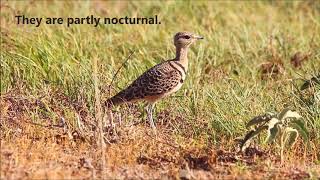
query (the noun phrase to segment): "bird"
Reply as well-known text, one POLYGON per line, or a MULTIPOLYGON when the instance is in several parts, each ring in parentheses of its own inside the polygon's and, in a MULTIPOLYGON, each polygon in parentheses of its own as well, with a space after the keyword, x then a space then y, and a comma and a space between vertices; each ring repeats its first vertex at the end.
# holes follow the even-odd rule
POLYGON ((147 112, 147 118, 151 126, 155 131, 156 127, 153 118, 153 111, 155 103, 164 98, 174 93, 180 89, 184 82, 187 74, 188 66, 188 57, 187 57, 189 46, 198 40, 203 39, 203 37, 190 32, 179 32, 174 35, 173 41, 176 49, 176 54, 174 59, 167 60, 160 63, 154 66, 146 71, 135 80, 126 88, 122 90, 114 96, 108 99, 104 103, 106 108, 110 108, 114 106, 119 105, 126 103, 133 103, 139 101, 143 101, 147 102, 146 110, 147 112))

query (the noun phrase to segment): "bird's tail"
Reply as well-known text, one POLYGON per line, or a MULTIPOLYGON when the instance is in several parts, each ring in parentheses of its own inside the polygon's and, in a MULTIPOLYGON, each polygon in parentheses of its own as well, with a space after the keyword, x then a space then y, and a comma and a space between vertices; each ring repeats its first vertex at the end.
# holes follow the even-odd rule
POLYGON ((126 89, 121 91, 117 94, 114 96, 110 98, 105 101, 105 106, 108 108, 110 108, 114 106, 123 104, 124 103, 134 102, 134 101, 138 100, 134 93, 134 89, 133 89, 129 87, 129 88, 126 89))
POLYGON ((110 98, 105 101, 105 106, 108 108, 110 108, 114 106, 119 105, 127 101, 123 100, 125 99, 115 96, 111 98, 110 98))

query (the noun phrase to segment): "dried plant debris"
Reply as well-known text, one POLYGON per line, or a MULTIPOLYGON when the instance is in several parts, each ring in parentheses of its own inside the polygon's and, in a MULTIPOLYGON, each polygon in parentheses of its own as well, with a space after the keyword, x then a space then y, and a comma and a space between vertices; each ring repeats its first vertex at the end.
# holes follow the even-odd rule
POLYGON ((94 166, 92 164, 92 159, 90 159, 82 157, 82 158, 79 159, 79 167, 81 167, 89 169, 94 169, 94 166))
POLYGON ((216 67, 212 65, 207 64, 204 69, 204 75, 208 77, 209 79, 213 81, 218 80, 224 79, 224 78, 228 76, 228 74, 226 70, 224 68, 217 66, 216 67))
POLYGON ((280 61, 275 61, 273 62, 268 62, 261 64, 260 68, 261 76, 262 79, 274 78, 278 77, 278 75, 284 74, 284 67, 282 62, 280 61))
POLYGON ((307 172, 297 168, 293 168, 286 171, 281 172, 284 174, 284 177, 294 180, 297 180, 310 178, 310 174, 307 172))
POLYGON ((302 66, 303 62, 308 60, 312 54, 310 53, 303 53, 299 51, 300 52, 295 53, 291 58, 291 64, 296 68, 298 68, 302 66))

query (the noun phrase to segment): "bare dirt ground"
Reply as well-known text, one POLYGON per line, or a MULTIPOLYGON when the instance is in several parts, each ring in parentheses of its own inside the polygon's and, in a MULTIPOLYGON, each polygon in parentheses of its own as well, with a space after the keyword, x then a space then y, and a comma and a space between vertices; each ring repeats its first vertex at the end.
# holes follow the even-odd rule
POLYGON ((92 137, 77 130, 53 125, 44 119, 39 123, 34 123, 28 114, 23 107, 35 108, 40 105, 26 100, 17 101, 17 98, 10 98, 6 97, 1 99, 1 179, 84 179, 101 178, 103 172, 103 178, 132 179, 273 179, 294 179, 319 178, 319 169, 316 165, 305 163, 310 157, 292 155, 285 163, 281 164, 279 159, 274 152, 260 149, 256 147, 249 148, 246 152, 237 152, 235 143, 229 140, 216 145, 203 141, 201 137, 195 138, 175 134, 173 130, 174 122, 178 124, 181 119, 177 118, 169 120, 168 112, 159 112, 160 121, 156 136, 146 123, 142 122, 129 125, 125 123, 116 126, 117 135, 106 129, 107 142, 105 151, 106 157, 105 169, 101 169, 101 156, 100 147, 97 146, 94 131, 92 137))
MULTIPOLYGON (((128 139, 115 143, 109 144, 106 150, 106 157, 107 165, 103 170, 108 178, 115 178, 162 179, 166 178, 207 179, 217 178, 224 179, 233 179, 237 178, 244 179, 250 178, 259 179, 271 178, 280 179, 302 179, 311 177, 309 172, 313 170, 306 164, 300 164, 299 161, 281 166, 276 158, 269 153, 263 152, 253 148, 249 149, 246 153, 236 153, 228 150, 204 147, 194 147, 191 140, 184 139, 185 147, 173 147, 172 140, 162 137, 156 140, 145 133, 150 131, 141 125, 129 131, 133 132, 128 139)), ((75 139, 71 140, 67 137, 62 137, 57 133, 55 136, 38 138, 33 139, 28 135, 24 135, 10 139, 1 141, 1 176, 5 179, 40 179, 44 178, 55 179, 90 179, 94 177, 99 178, 101 173, 100 164, 100 153, 97 148, 75 139)), ((312 169, 316 171, 316 166, 312 169)))

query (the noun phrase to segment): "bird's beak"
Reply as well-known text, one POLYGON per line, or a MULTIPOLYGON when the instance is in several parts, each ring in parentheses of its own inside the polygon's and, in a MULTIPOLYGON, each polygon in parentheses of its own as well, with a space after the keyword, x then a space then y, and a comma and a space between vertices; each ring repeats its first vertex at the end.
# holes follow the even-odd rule
POLYGON ((197 35, 193 35, 193 38, 198 39, 196 40, 204 39, 204 37, 197 35))

